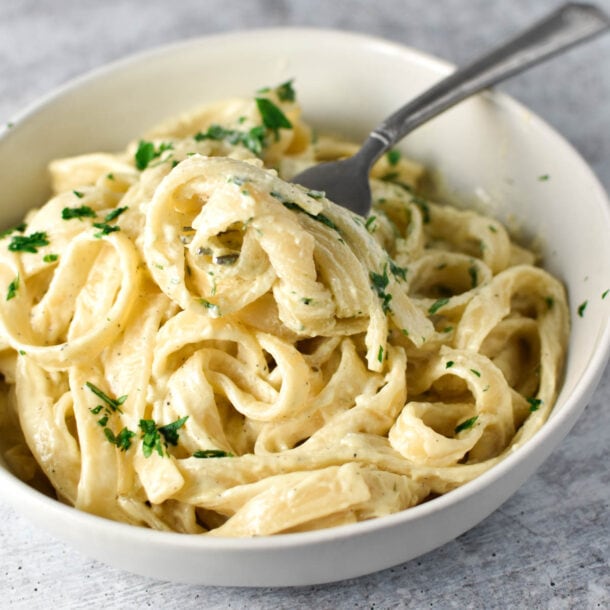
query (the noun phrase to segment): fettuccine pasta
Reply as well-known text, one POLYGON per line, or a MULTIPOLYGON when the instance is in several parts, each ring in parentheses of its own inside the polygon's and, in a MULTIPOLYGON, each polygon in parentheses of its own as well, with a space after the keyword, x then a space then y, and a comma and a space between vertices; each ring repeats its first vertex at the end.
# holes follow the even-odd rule
POLYGON ((259 536, 331 527, 395 513, 456 488, 492 467, 532 436, 548 417, 560 385, 569 328, 565 294, 560 282, 536 265, 533 253, 514 244, 501 223, 477 213, 435 203, 417 194, 424 168, 393 150, 375 165, 371 177, 374 206, 369 218, 361 217, 288 180, 311 164, 353 154, 355 144, 314 134, 302 118, 291 81, 253 97, 216 103, 165 122, 118 154, 96 153, 51 162, 53 197, 0 239, 0 370, 3 380, 0 419, 5 461, 19 477, 61 501, 102 517, 155 529, 216 536, 259 536))

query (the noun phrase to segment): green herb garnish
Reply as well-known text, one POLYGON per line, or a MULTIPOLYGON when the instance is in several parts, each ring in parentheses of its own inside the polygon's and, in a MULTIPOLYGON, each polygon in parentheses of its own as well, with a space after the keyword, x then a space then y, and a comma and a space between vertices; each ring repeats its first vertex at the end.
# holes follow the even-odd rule
POLYGON ((144 456, 149 458, 155 450, 162 458, 165 454, 164 444, 166 448, 168 443, 175 446, 178 442, 179 438, 178 429, 182 427, 188 418, 188 415, 168 424, 158 427, 154 420, 140 419, 139 426, 141 431, 142 447, 144 456))
POLYGON ((291 102, 295 101, 296 97, 296 93, 293 87, 293 81, 292 79, 281 84, 276 88, 276 92, 280 101, 291 102))
POLYGON ((230 144, 235 145, 242 145, 256 155, 260 156, 264 148, 265 130, 264 126, 260 125, 252 128, 247 132, 236 130, 228 129, 216 124, 209 126, 206 132, 199 132, 192 137, 197 141, 202 141, 207 139, 215 141, 226 141, 230 144))
POLYGON ((110 225, 105 222, 92 223, 94 227, 100 229, 99 231, 94 234, 94 237, 99 238, 111 234, 109 233, 120 231, 120 227, 116 225, 110 225))
POLYGON ((445 368, 448 369, 454 366, 455 362, 450 360, 446 362, 445 368))
POLYGON ((384 349, 382 345, 379 346, 378 354, 377 358, 379 362, 383 362, 384 353, 384 349))
POLYGON ((579 317, 584 317, 584 313, 586 308, 588 304, 588 302, 586 299, 585 301, 581 303, 578 307, 577 312, 579 317))
POLYGON ((395 149, 391 149, 386 153, 386 157, 388 162, 390 166, 394 166, 397 165, 401 157, 401 152, 395 149))
POLYGON ((376 228, 374 225, 376 218, 377 217, 373 215, 368 217, 365 223, 365 227, 368 231, 372 233, 374 232, 376 228))
POLYGON ((288 209, 302 213, 306 215, 310 218, 339 232, 339 229, 333 221, 325 215, 321 213, 315 214, 315 215, 308 212, 296 203, 285 199, 281 193, 273 191, 269 194, 277 199, 288 209))
POLYGON ((372 283, 372 287, 382 302, 382 309, 384 313, 389 313, 391 309, 389 304, 393 296, 385 291, 389 284, 389 279, 387 271, 387 263, 383 268, 383 273, 379 274, 375 272, 370 271, 370 278, 372 283))
POLYGON ((530 397, 526 399, 530 406, 530 412, 534 412, 538 410, 543 402, 540 398, 530 397))
POLYGON ((120 207, 113 210, 107 214, 104 218, 105 222, 109 222, 116 219, 117 218, 124 212, 128 209, 128 206, 123 206, 125 207, 120 207))
POLYGON ((6 299, 8 301, 16 297, 19 286, 19 275, 17 275, 9 284, 7 292, 6 299))
POLYGON ((176 446, 178 442, 179 438, 178 430, 184 425, 187 420, 189 416, 187 415, 172 422, 168 424, 158 427, 159 432, 161 433, 167 443, 176 446))
POLYGON ((193 453, 193 457, 198 458, 213 458, 230 457, 234 457, 232 453, 221 450, 213 449, 209 449, 207 450, 198 450, 193 453))
POLYGON ((147 168, 152 161, 162 155, 165 151, 173 149, 173 143, 161 142, 157 148, 153 142, 144 140, 140 140, 134 158, 137 169, 141 171, 147 168))
POLYGON ((205 299, 202 298, 198 300, 204 307, 205 308, 210 311, 210 315, 213 317, 220 317, 220 309, 218 305, 211 302, 205 299))
POLYGON ((35 232, 28 236, 22 235, 16 235, 12 237, 8 247, 9 251, 22 252, 37 253, 38 249, 49 244, 48 238, 46 232, 42 231, 43 232, 35 232))
POLYGON ((325 191, 313 190, 313 189, 307 191, 307 195, 312 198, 318 200, 322 199, 326 197, 326 195, 325 191))
POLYGON ((143 453, 145 457, 149 458, 154 450, 162 457, 165 455, 160 433, 154 420, 140 419, 139 426, 141 431, 142 447, 143 453))
POLYGON ((276 140, 279 139, 279 130, 282 128, 292 129, 292 124, 279 107, 275 105, 272 101, 267 98, 256 97, 255 101, 265 127, 274 133, 276 140))
POLYGON ((59 257, 58 254, 46 254, 43 258, 43 262, 47 263, 51 263, 57 261, 59 257))
POLYGON ((475 416, 462 422, 457 426, 456 426, 454 431, 456 435, 457 434, 462 431, 465 430, 472 428, 478 419, 478 416, 475 416))
POLYGON ((418 196, 412 196, 410 201, 418 206, 422 214, 422 219, 424 224, 430 223, 431 219, 431 213, 429 203, 424 199, 418 196))
POLYGON ((109 396, 99 388, 90 382, 86 382, 85 384, 89 390, 95 394, 99 398, 107 405, 109 406, 111 410, 117 412, 122 413, 121 406, 126 401, 128 396, 126 395, 121 396, 115 399, 109 396))
POLYGON ((392 259, 389 259, 390 270, 396 279, 399 279, 406 282, 407 274, 407 269, 403 267, 398 266, 392 259))
POLYGON ((442 297, 437 300, 429 307, 428 312, 431 316, 435 314, 443 307, 449 302, 449 297, 442 297))
POLYGON ((87 217, 95 217, 96 213, 91 207, 87 206, 80 206, 72 208, 70 207, 63 208, 61 216, 63 220, 80 219, 87 217))
POLYGON ((130 448, 132 443, 131 439, 137 434, 125 427, 115 436, 111 429, 106 427, 104 428, 104 432, 108 441, 115 445, 122 451, 126 451, 130 448))
POLYGON ((468 268, 468 272, 470 276, 471 282, 471 288, 473 288, 477 287, 478 283, 478 271, 477 266, 473 265, 468 268))

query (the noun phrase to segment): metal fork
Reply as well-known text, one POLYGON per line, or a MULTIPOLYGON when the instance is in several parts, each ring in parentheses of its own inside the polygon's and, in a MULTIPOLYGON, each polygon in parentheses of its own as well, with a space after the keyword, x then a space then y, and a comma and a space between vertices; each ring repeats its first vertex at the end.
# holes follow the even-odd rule
POLYGON ((344 160, 316 165, 295 176, 291 181, 309 188, 325 192, 329 199, 363 216, 368 215, 371 205, 371 194, 369 182, 369 172, 374 162, 412 130, 466 98, 573 46, 607 30, 610 26, 610 20, 606 14, 594 5, 579 3, 568 3, 507 42, 445 78, 392 114, 370 133, 360 150, 353 156, 344 160))

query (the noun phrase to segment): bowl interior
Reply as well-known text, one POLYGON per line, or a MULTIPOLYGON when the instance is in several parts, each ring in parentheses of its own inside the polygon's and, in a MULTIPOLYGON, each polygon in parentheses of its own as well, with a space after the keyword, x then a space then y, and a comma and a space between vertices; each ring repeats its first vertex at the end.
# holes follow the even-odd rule
MULTIPOLYGON (((41 204, 48 193, 46 163, 53 158, 100 150, 116 151, 160 120, 206 102, 236 96, 248 96, 261 87, 293 78, 307 120, 319 130, 361 138, 390 112, 451 70, 447 64, 405 48, 361 35, 321 30, 280 29, 234 33, 190 41, 118 62, 73 82, 16 117, 13 126, 0 135, 0 166, 8 179, 0 181, 0 227, 16 223, 30 207, 41 204)), ((507 465, 456 495, 456 501, 443 497, 440 511, 421 506, 415 515, 434 515, 446 521, 449 511, 471 510, 468 520, 455 519, 456 526, 437 534, 432 520, 425 542, 414 543, 400 555, 390 549, 384 562, 369 553, 368 562, 338 574, 341 578, 377 569, 433 548, 475 524, 504 500, 551 450, 578 415, 602 371, 610 349, 610 296, 601 297, 610 286, 610 217, 605 193, 578 154, 556 133, 521 105, 502 95, 486 93, 465 102, 414 132, 401 146, 409 154, 427 164, 435 175, 439 192, 460 204, 473 206, 510 225, 526 242, 535 239, 543 254, 544 266, 561 278, 568 287, 573 324, 565 383, 550 423, 507 465), (484 490, 503 476, 505 493, 492 495, 477 511, 465 507, 465 499, 484 490), (523 468, 529 453, 545 445, 521 476, 509 476, 511 469, 523 468), (588 303, 581 318, 577 313, 578 305, 588 303)), ((15 491, 12 500, 18 507, 21 500, 35 510, 36 495, 5 473, 0 473, 15 491)), ((368 533, 400 527, 402 514, 357 526, 368 533)), ((318 541, 331 542, 334 534, 330 532, 293 536, 289 546, 304 544, 311 550, 318 541)), ((318 571, 294 579, 293 585, 321 581, 326 567, 321 559, 318 571)), ((84 519, 77 522, 104 529, 104 535, 112 544, 112 524, 84 519)), ((198 539, 198 552, 214 553, 214 544, 198 539)), ((270 542, 265 549, 283 548, 284 542, 270 542)), ((246 550, 249 540, 236 543, 235 549, 246 550)), ((139 543, 155 532, 137 533, 139 543)), ((313 562, 316 557, 309 551, 301 561, 313 562)), ((216 579, 209 584, 243 584, 216 579)), ((70 528, 61 511, 62 529, 70 528)), ((156 575, 154 569, 133 569, 156 575)))

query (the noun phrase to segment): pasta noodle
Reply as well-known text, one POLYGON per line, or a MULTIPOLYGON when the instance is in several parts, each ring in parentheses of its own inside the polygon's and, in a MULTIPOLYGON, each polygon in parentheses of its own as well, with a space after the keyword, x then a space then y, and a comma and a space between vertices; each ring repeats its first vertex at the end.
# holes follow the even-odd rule
POLYGON ((217 536, 258 536, 325 528, 395 513, 451 490, 481 474, 529 439, 548 417, 560 384, 569 328, 565 294, 560 282, 535 264, 535 255, 513 243, 502 224, 478 213, 435 203, 417 194, 424 168, 393 150, 375 165, 371 177, 374 206, 369 218, 361 217, 288 180, 308 165, 354 153, 355 144, 314 134, 302 118, 291 81, 250 98, 220 102, 165 122, 118 154, 97 153, 56 160, 49 165, 54 196, 1 238, 0 244, 0 369, 4 389, 0 403, 0 428, 6 462, 19 477, 62 502, 110 519, 163 530, 217 536))

